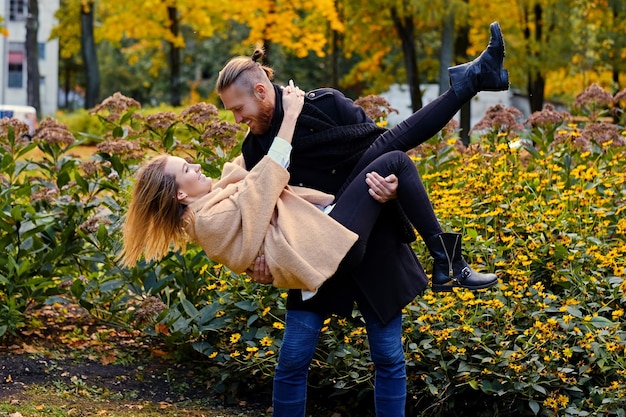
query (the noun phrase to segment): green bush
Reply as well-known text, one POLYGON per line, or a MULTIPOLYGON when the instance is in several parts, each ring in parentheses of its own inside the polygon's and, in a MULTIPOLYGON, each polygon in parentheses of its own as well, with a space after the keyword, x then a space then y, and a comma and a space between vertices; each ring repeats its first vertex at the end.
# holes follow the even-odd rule
MULTIPOLYGON (((500 285, 489 290, 436 295, 428 291, 405 308, 404 338, 408 368, 408 415, 484 416, 505 415, 528 416, 622 416, 626 389, 625 343, 626 190, 624 126, 606 121, 607 114, 623 115, 618 94, 611 102, 594 87, 580 94, 570 116, 548 106, 521 125, 518 112, 497 105, 472 132, 477 142, 464 149, 454 131, 444 130, 440 138, 411 152, 445 229, 463 233, 466 259, 478 270, 498 270, 500 285)), ((0 335, 16 337, 25 324, 25 310, 69 295, 101 320, 142 331, 168 344, 175 358, 200 360, 212 380, 212 388, 229 398, 269 389, 284 326, 285 291, 252 282, 209 260, 199 248, 192 246, 184 254, 172 253, 159 262, 142 262, 130 270, 119 267, 120 228, 137 165, 154 152, 171 152, 198 159, 209 174, 218 176, 224 163, 238 153, 242 132, 223 119, 215 107, 194 104, 177 114, 170 110, 144 115, 135 101, 116 94, 95 108, 92 117, 104 126, 103 132, 88 138, 98 148, 88 161, 70 155, 81 142, 68 141, 60 124, 44 122, 31 142, 21 140, 15 126, 1 131, 2 224, 0 240, 6 247, 0 258, 0 335)), ((356 310, 351 318, 329 317, 324 326, 309 379, 314 392, 336 399, 335 406, 346 415, 369 415, 373 373, 363 321, 356 310)), ((424 244, 418 240, 413 247, 428 271, 431 261, 424 244)))

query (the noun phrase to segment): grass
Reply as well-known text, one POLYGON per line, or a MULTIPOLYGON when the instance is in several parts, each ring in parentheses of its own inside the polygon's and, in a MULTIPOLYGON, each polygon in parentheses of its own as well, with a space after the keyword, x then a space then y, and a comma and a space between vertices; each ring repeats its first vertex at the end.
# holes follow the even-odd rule
POLYGON ((258 416, 258 411, 253 414, 236 410, 231 410, 218 406, 203 403, 199 401, 194 401, 172 404, 163 402, 157 403, 142 401, 135 401, 108 395, 107 393, 95 392, 89 389, 79 389, 55 385, 51 387, 37 386, 31 386, 21 393, 2 400, 0 404, 0 416, 25 417, 69 417, 73 416, 140 417, 176 417, 180 416, 191 417, 247 417, 258 416))

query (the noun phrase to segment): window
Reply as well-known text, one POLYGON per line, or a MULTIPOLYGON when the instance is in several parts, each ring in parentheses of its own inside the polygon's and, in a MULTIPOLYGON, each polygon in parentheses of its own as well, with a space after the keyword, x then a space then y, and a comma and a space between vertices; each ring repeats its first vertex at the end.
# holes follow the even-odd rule
POLYGON ((24 80, 23 72, 25 64, 25 52, 23 43, 9 43, 8 65, 8 88, 23 88, 23 78, 24 80))
POLYGON ((9 21, 26 21, 28 13, 27 0, 10 0, 9 21))

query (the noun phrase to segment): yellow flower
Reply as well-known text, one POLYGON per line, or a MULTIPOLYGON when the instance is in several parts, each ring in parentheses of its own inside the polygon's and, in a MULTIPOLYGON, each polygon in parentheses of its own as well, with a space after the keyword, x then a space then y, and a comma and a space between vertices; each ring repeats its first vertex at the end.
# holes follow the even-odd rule
POLYGON ((208 357, 211 359, 215 358, 218 354, 217 350, 216 352, 211 353, 208 357))
POLYGON ((284 327, 285 327, 283 323, 278 322, 274 322, 273 325, 274 328, 280 330, 284 329, 284 327))
POLYGON ((234 358, 240 356, 240 352, 237 350, 233 352, 230 355, 231 358, 234 358))
POLYGON ((569 402, 569 398, 565 395, 559 394, 556 399, 557 403, 562 407, 560 408, 565 408, 569 402))
POLYGON ((260 341, 261 346, 268 347, 272 345, 273 344, 273 340, 267 336, 264 336, 260 341))
POLYGON ((556 410, 559 408, 557 402, 554 398, 547 398, 544 402, 543 404, 546 408, 550 408, 556 410))
POLYGON ((237 343, 240 339, 241 338, 241 334, 237 333, 230 335, 230 343, 233 344, 237 343))

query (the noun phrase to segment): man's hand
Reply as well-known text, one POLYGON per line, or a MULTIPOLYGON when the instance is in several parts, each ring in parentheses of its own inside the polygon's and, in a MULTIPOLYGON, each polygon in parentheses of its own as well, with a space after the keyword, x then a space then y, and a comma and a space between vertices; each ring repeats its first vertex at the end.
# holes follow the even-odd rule
POLYGON ((264 255, 260 255, 246 272, 255 281, 261 284, 270 284, 273 282, 273 278, 270 272, 269 268, 266 263, 264 255))
POLYGON ((398 178, 393 174, 386 177, 383 177, 376 172, 366 173, 366 183, 369 187, 369 193, 377 202, 383 203, 397 198, 398 178))

